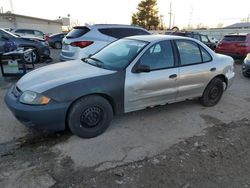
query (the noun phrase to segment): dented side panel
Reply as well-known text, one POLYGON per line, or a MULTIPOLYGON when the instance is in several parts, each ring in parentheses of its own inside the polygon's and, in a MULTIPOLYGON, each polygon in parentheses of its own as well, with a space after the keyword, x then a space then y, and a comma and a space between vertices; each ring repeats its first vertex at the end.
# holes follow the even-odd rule
POLYGON ((173 79, 169 78, 170 75, 174 74, 178 75, 178 68, 173 68, 169 69, 153 71, 147 73, 133 73, 128 70, 126 74, 125 87, 125 112, 128 112, 141 109, 148 107, 175 101, 176 96, 177 92, 177 87, 178 77, 173 79))

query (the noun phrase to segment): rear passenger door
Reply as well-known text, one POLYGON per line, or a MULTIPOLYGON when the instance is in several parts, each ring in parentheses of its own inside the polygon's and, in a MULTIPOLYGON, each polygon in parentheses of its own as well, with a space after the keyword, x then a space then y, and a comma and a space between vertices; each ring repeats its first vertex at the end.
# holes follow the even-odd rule
POLYGON ((207 84, 215 74, 216 68, 213 64, 211 55, 201 46, 197 43, 193 41, 189 40, 176 40, 175 42, 179 56, 180 76, 178 84, 178 89, 177 100, 183 100, 189 98, 197 97, 201 96, 207 84))
POLYGON ((172 49, 172 45, 170 41, 162 41, 152 46, 144 53, 136 64, 133 68, 132 71, 128 69, 126 72, 125 89, 125 112, 128 112, 145 108, 151 106, 153 106, 175 101, 177 93, 178 67, 176 67, 175 60, 176 59, 172 49), (149 72, 136 72, 137 68, 141 66, 140 65, 149 67, 149 72))

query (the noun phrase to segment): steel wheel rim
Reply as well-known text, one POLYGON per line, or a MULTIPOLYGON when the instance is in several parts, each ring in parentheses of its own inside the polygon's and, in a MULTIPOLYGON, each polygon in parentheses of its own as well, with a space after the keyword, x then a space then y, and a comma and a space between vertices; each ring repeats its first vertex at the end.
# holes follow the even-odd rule
POLYGON ((83 111, 80 117, 80 127, 87 128, 94 128, 98 126, 103 119, 103 110, 99 107, 95 106, 87 108, 83 111))
POLYGON ((216 100, 220 95, 220 90, 218 86, 214 86, 209 92, 209 99, 214 100, 216 100))

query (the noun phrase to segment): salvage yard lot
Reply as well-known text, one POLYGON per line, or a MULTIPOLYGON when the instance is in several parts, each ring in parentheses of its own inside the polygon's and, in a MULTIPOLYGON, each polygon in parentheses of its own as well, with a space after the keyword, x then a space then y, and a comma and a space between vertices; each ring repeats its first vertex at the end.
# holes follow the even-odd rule
MULTIPOLYGON (((6 80, 0 77, 0 183, 0 187, 26 186, 35 187, 47 187, 51 186, 58 187, 78 186, 89 187, 93 186, 102 187, 113 187, 120 186, 139 187, 135 185, 143 185, 142 181, 139 177, 135 177, 137 181, 125 176, 127 172, 132 173, 130 169, 135 169, 138 176, 148 178, 146 174, 150 173, 150 169, 154 169, 156 174, 158 173, 160 179, 165 173, 159 173, 158 169, 157 165, 163 163, 166 158, 176 153, 171 150, 175 144, 179 144, 186 140, 196 147, 200 147, 198 141, 203 140, 203 142, 211 139, 209 136, 213 137, 216 131, 211 131, 211 127, 216 127, 220 125, 228 125, 234 128, 230 123, 243 122, 245 137, 248 129, 246 125, 250 119, 249 113, 250 109, 250 80, 242 76, 240 64, 235 66, 236 77, 232 86, 229 90, 225 92, 219 104, 214 107, 208 108, 201 106, 197 100, 187 101, 175 104, 167 105, 122 115, 115 118, 111 125, 105 133, 93 139, 82 139, 69 133, 61 133, 51 134, 32 131, 20 124, 6 107, 3 100, 7 90, 15 80, 10 78, 6 80), (129 164, 133 166, 129 169, 122 168, 122 173, 116 171, 111 178, 109 169, 129 164), (160 159, 154 156, 160 156, 164 153, 163 157, 160 159), (108 184, 109 186, 104 186, 104 179, 108 184), (200 136, 197 142, 194 136, 200 136), (147 162, 152 161, 150 164, 155 166, 151 167, 147 162), (87 180, 86 177, 92 177, 87 180), (101 171, 103 173, 95 173, 101 171)), ((191 187, 194 181, 184 182, 179 185, 171 183, 165 185, 176 187, 180 186, 191 187)), ((58 51, 52 50, 54 62, 58 62, 58 51)), ((240 187, 250 182, 249 176, 246 177, 240 187)), ((237 137, 237 131, 231 131, 234 133, 233 138, 237 137)), ((230 179, 226 180, 222 182, 227 182, 230 187, 230 179)), ((219 187, 221 184, 211 184, 207 184, 219 187)), ((164 177, 160 186, 164 187, 164 177)), ((225 130, 230 136, 230 129, 225 130)), ((144 185, 150 187, 146 180, 144 185)), ((154 180, 151 180, 151 186, 154 185, 154 180)), ((239 152, 241 152, 242 147, 239 147, 239 152)), ((173 164, 167 164, 174 168, 173 164)), ((186 168, 183 172, 188 173, 186 168)), ((201 171, 209 170, 204 168, 201 171)), ((225 177, 227 172, 225 167, 225 177)), ((169 174, 170 178, 175 178, 169 174)))

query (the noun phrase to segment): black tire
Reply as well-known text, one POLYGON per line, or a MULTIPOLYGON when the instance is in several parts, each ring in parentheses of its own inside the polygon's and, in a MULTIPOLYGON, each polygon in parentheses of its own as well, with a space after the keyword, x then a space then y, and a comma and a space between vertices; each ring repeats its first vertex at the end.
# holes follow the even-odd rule
POLYGON ((201 96, 200 100, 203 106, 210 107, 216 105, 220 100, 223 94, 224 90, 224 85, 222 80, 218 78, 214 78, 208 85, 205 90, 202 97, 201 96))
POLYGON ((249 78, 250 77, 247 73, 243 72, 242 71, 243 76, 247 78, 249 78))
POLYGON ((60 42, 55 42, 54 45, 55 49, 61 49, 62 47, 62 43, 60 42))
POLYGON ((112 107, 108 101, 104 98, 100 96, 95 95, 91 96, 84 97, 75 102, 70 109, 68 115, 68 125, 71 132, 82 138, 90 138, 95 137, 103 133, 108 127, 113 117, 113 112, 112 107))

